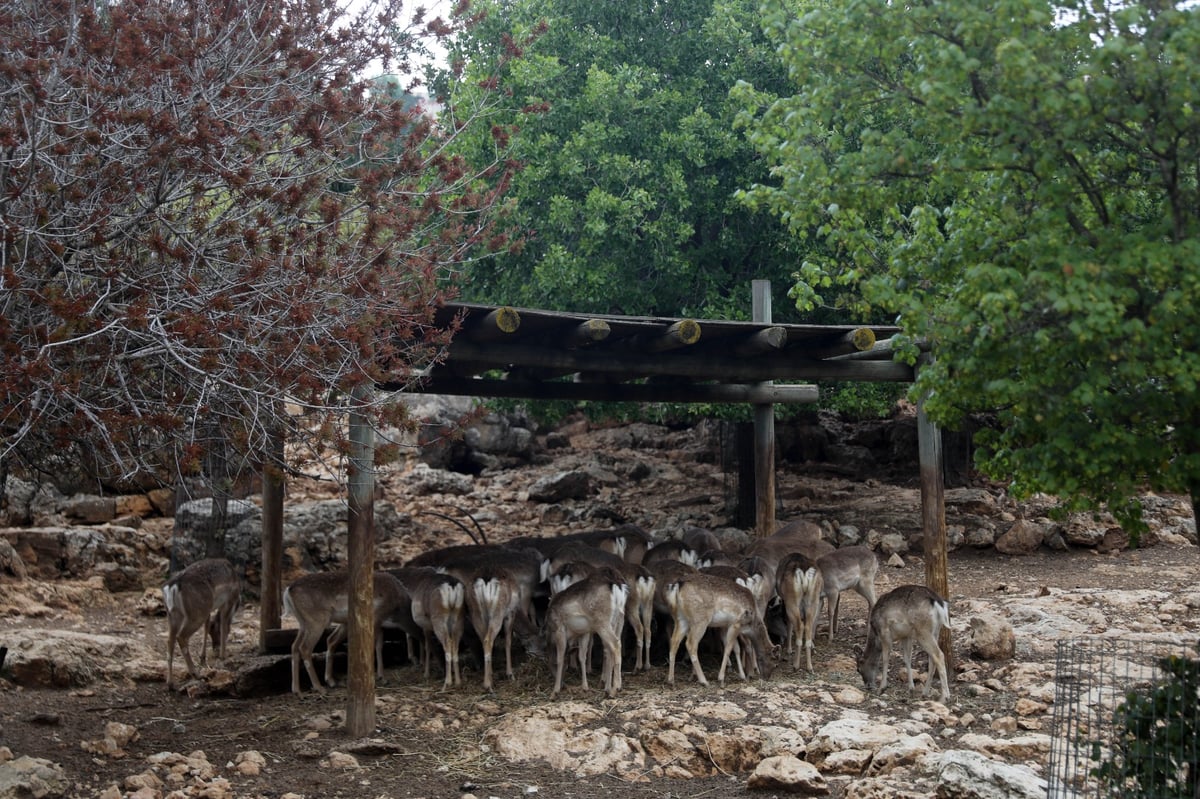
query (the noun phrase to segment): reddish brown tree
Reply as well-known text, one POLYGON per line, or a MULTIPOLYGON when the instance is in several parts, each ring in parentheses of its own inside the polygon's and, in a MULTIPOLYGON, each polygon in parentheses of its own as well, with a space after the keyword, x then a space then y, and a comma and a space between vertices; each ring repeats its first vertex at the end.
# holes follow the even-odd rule
POLYGON ((448 141, 486 120, 485 107, 445 109, 436 122, 420 104, 396 101, 363 77, 371 69, 410 75, 428 37, 448 36, 469 17, 464 5, 451 20, 404 19, 399 0, 368 2, 351 18, 338 0, 153 0, 105 3, 64 0, 0 0, 0 462, 17 458, 34 467, 67 450, 94 452, 96 470, 127 476, 178 464, 185 472, 203 467, 203 435, 216 434, 239 453, 260 453, 272 428, 301 412, 311 417, 295 429, 335 438, 344 397, 387 372, 402 375, 436 355, 438 340, 414 346, 461 265, 504 240, 493 226, 511 166, 505 159, 506 131, 497 130, 493 161, 474 165, 446 155, 448 141))

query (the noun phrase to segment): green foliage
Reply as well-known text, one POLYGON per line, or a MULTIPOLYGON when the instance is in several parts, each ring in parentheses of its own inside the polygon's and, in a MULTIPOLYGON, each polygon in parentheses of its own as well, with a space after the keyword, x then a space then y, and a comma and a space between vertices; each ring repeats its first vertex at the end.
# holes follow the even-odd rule
MULTIPOLYGON (((481 4, 490 17, 458 43, 455 54, 463 59, 470 77, 491 72, 495 41, 541 31, 505 77, 512 90, 512 110, 494 109, 497 122, 512 123, 518 108, 537 108, 541 113, 522 122, 514 153, 524 167, 511 184, 510 222, 521 231, 519 245, 498 258, 474 265, 464 276, 464 297, 479 301, 588 312, 731 318, 745 318, 751 279, 766 278, 785 287, 803 246, 775 221, 736 202, 733 194, 747 180, 766 179, 765 164, 732 126, 736 111, 727 94, 736 79, 749 76, 766 86, 783 86, 784 75, 757 23, 757 0, 693 0, 668 4, 579 2, 575 0, 500 0, 481 4)), ((461 152, 485 151, 493 145, 482 136, 467 140, 461 152)), ((469 79, 458 85, 458 92, 474 91, 469 79)))
POLYGON ((895 409, 897 401, 905 395, 908 386, 892 383, 835 383, 821 386, 820 407, 836 411, 853 420, 882 419, 891 416, 895 409))
POLYGON ((1192 799, 1200 794, 1200 752, 1196 743, 1200 740, 1200 660, 1172 655, 1157 662, 1165 679, 1148 694, 1131 689, 1113 715, 1118 736, 1113 747, 1102 741, 1092 741, 1092 759, 1102 763, 1091 773, 1116 790, 1116 795, 1138 797, 1142 799, 1192 799))
POLYGON ((1200 289, 1200 59, 1200 11, 1187 4, 1008 0, 984 3, 893 4, 879 0, 763 0, 762 20, 795 82, 788 94, 743 82, 733 92, 744 111, 738 121, 771 167, 770 179, 752 184, 741 196, 750 208, 770 211, 799 236, 814 237, 823 246, 807 250, 791 295, 802 308, 811 307, 831 291, 855 289, 859 310, 896 313, 906 333, 933 346, 934 360, 921 368, 915 395, 926 395, 930 417, 950 427, 971 412, 996 412, 1000 423, 980 450, 983 469, 996 476, 1014 476, 1013 493, 1051 492, 1078 506, 1105 502, 1127 525, 1138 525, 1136 494, 1143 488, 1199 494, 1200 482, 1200 309, 1191 299, 1200 289))

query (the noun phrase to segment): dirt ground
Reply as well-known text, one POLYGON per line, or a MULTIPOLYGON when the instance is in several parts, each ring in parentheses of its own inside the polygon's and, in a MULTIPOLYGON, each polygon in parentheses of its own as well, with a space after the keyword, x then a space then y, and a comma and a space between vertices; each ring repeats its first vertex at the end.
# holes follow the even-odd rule
MULTIPOLYGON (((494 695, 481 691, 478 671, 468 665, 463 688, 442 692, 440 678, 425 682, 418 669, 403 663, 402 646, 389 647, 389 665, 377 689, 377 729, 368 747, 349 740, 339 727, 347 703, 343 686, 326 693, 287 694, 286 665, 275 693, 247 699, 211 689, 221 678, 187 684, 184 691, 168 691, 163 683, 117 679, 69 690, 23 688, 0 677, 0 748, 58 762, 75 781, 74 796, 114 798, 132 793, 139 785, 127 779, 145 771, 156 753, 202 754, 224 783, 189 773, 179 784, 160 787, 157 795, 224 797, 390 797, 570 797, 592 799, 747 795, 746 773, 683 780, 644 774, 644 781, 627 781, 607 774, 584 779, 535 762, 515 764, 495 756, 484 737, 487 728, 506 713, 536 703, 548 703, 553 678, 547 663, 521 658, 514 681, 501 680, 494 695), (138 733, 118 757, 91 752, 82 744, 103 737, 105 723, 115 721, 133 726, 138 733), (248 749, 260 753, 266 761, 259 774, 240 774, 234 763, 248 749), (358 768, 342 768, 328 756, 332 749, 354 753, 358 768)), ((1158 545, 1147 549, 1100 554, 1091 551, 1043 552, 1017 558, 964 548, 950 554, 951 604, 969 597, 1033 596, 1046 589, 1130 589, 1151 587, 1173 592, 1193 589, 1199 572, 1196 546, 1158 545)), ((684 707, 719 697, 737 704, 753 686, 731 679, 725 688, 699 686, 687 676, 672 690, 665 686, 665 666, 659 661, 647 674, 626 674, 622 693, 610 701, 595 687, 586 695, 573 680, 564 697, 603 709, 606 724, 652 700, 684 707)), ((157 651, 165 650, 165 619, 137 612, 138 593, 66 608, 50 618, 0 618, 0 631, 17 626, 60 627, 142 638, 157 651)), ((829 644, 821 634, 816 645, 817 676, 779 664, 770 682, 796 685, 797 691, 816 680, 862 686, 852 667, 852 647, 864 636, 866 604, 858 595, 846 594, 841 617, 848 632, 829 644), (838 672, 822 664, 851 665, 838 672)), ((952 685, 951 711, 984 720, 1011 712, 1012 694, 971 695, 959 682, 952 685)), ((251 604, 238 611, 227 668, 234 669, 254 655, 258 607, 251 604)), ((879 594, 897 584, 924 581, 924 563, 910 556, 903 567, 880 567, 879 594)), ((913 485, 850 485, 844 496, 892 490, 906 502, 913 502, 913 485)), ((791 473, 781 481, 784 494, 814 477, 791 473)), ((673 499, 660 490, 656 499, 637 498, 669 507, 673 499)), ((956 661, 968 658, 956 642, 956 661)), ((680 493, 696 492, 693 480, 680 493)))

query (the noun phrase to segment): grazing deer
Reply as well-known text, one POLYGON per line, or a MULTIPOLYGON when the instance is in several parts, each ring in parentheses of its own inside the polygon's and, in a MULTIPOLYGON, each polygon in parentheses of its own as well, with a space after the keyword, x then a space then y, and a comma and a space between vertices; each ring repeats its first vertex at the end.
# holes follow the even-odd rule
MULTIPOLYGON (((349 600, 350 580, 347 571, 308 574, 299 578, 287 587, 283 595, 284 612, 297 618, 299 629, 291 647, 292 693, 300 694, 300 664, 302 660, 313 687, 322 693, 326 690, 318 678, 312 662, 313 651, 323 632, 332 624, 336 625, 327 638, 325 658, 325 682, 333 687, 333 651, 346 636, 349 617, 349 600)), ((400 582, 389 573, 378 570, 373 577, 374 636, 377 674, 383 671, 382 655, 383 639, 381 629, 383 622, 401 606, 407 594, 400 582)))
POLYGON ((430 567, 405 567, 387 570, 407 589, 411 601, 409 610, 413 622, 422 630, 424 642, 422 662, 425 679, 429 679, 432 654, 432 639, 436 637, 443 650, 445 662, 444 690, 461 683, 460 646, 465 626, 465 589, 461 581, 451 575, 438 572, 430 567))
MULTIPOLYGON (((628 583, 629 595, 626 610, 626 618, 634 634, 636 650, 634 670, 648 669, 656 582, 654 575, 642 565, 630 563, 619 556, 581 543, 572 543, 561 548, 549 562, 554 575, 551 588, 552 594, 576 578, 563 572, 583 571, 587 569, 610 568, 620 573, 628 583)), ((579 578, 587 576, 581 572, 579 578)))
POLYGON ((224 660, 233 615, 240 601, 242 585, 230 562, 223 559, 206 559, 193 564, 171 577, 163 587, 162 592, 168 620, 168 689, 173 688, 173 661, 176 642, 182 651, 190 677, 198 677, 189 649, 190 638, 198 630, 204 626, 201 663, 207 665, 207 641, 212 637, 214 653, 219 660, 224 660))
POLYGON ((814 561, 823 555, 835 551, 835 547, 827 541, 813 538, 806 533, 784 535, 781 531, 773 535, 753 541, 743 549, 743 557, 759 557, 777 571, 779 566, 788 555, 798 552, 803 554, 814 561))
POLYGON ((683 529, 680 539, 687 547, 699 553, 712 552, 720 552, 723 548, 720 539, 711 531, 707 529, 693 526, 688 526, 683 529))
POLYGON ((700 553, 678 540, 671 539, 654 544, 645 554, 642 564, 649 567, 654 563, 664 560, 673 560, 680 561, 694 567, 697 565, 700 553))
POLYGON ((843 591, 853 589, 868 602, 868 616, 875 605, 876 598, 874 582, 878 568, 878 561, 873 551, 867 546, 852 546, 833 551, 817 558, 816 564, 821 573, 823 581, 823 595, 827 604, 829 616, 829 639, 831 643, 837 627, 840 596, 843 591))
MULTIPOLYGON (((630 589, 622 573, 605 565, 583 579, 569 585, 552 597, 547 610, 545 629, 547 637, 554 643, 556 654, 555 682, 552 697, 557 696, 562 689, 563 673, 568 642, 583 639, 590 639, 593 634, 600 637, 603 649, 602 682, 609 697, 614 697, 621 688, 621 634, 630 589)), ((588 660, 591 647, 582 644, 578 647, 583 690, 588 690, 588 660)))
POLYGON ((521 581, 514 577, 502 562, 477 568, 464 582, 466 593, 466 606, 471 623, 482 644, 484 661, 483 685, 485 690, 494 692, 493 669, 493 652, 496 640, 503 632, 505 648, 505 674, 511 679, 515 677, 512 662, 512 642, 514 633, 520 636, 528 652, 540 656, 542 649, 537 641, 537 629, 524 607, 521 581))
POLYGON ((788 653, 793 655, 793 668, 799 669, 801 648, 805 653, 807 670, 813 671, 812 658, 816 623, 819 613, 824 581, 820 570, 814 562, 802 553, 793 553, 785 558, 778 568, 776 587, 784 608, 788 624, 786 647, 788 653))
POLYGON ((867 644, 858 660, 858 670, 868 690, 886 690, 888 679, 887 663, 893 642, 900 642, 902 658, 907 672, 907 683, 910 691, 914 690, 913 672, 911 663, 913 643, 917 644, 929 654, 929 665, 923 695, 929 695, 935 669, 940 679, 942 703, 949 701, 949 693, 945 660, 939 645, 940 631, 949 624, 949 607, 947 601, 925 586, 915 585, 902 585, 885 594, 874 606, 869 618, 867 644))
MULTIPOLYGON (((668 685, 674 685, 675 659, 680 642, 686 637, 687 649, 697 680, 704 685, 708 684, 699 661, 698 648, 701 638, 709 628, 724 628, 723 654, 717 682, 723 686, 730 655, 740 636, 746 636, 754 655, 760 679, 767 679, 771 673, 770 655, 773 648, 765 625, 756 608, 754 598, 749 589, 727 578, 699 573, 682 578, 666 586, 665 596, 675 622, 669 649, 668 685)), ((739 676, 745 681, 746 676, 739 663, 739 676)))

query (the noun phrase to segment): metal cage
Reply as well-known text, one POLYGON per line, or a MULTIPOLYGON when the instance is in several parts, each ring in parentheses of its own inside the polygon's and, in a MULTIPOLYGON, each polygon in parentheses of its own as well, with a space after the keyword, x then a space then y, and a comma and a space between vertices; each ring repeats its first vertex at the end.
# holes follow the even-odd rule
POLYGON ((1196 643, 1186 644, 1179 638, 1141 640, 1067 639, 1057 642, 1053 728, 1047 783, 1049 799, 1118 798, 1156 799, 1179 798, 1200 799, 1200 660, 1196 643))

